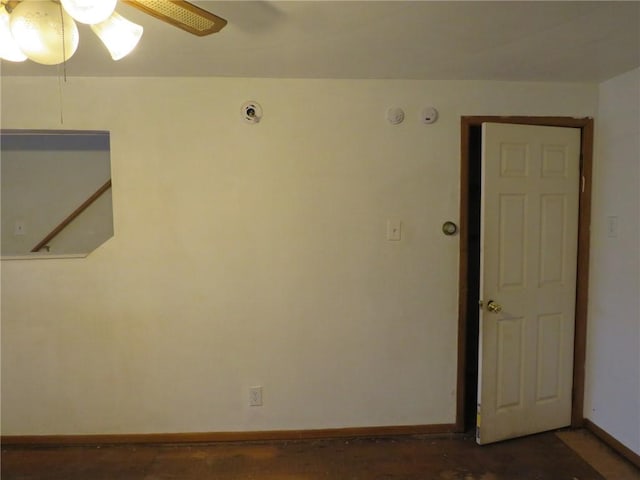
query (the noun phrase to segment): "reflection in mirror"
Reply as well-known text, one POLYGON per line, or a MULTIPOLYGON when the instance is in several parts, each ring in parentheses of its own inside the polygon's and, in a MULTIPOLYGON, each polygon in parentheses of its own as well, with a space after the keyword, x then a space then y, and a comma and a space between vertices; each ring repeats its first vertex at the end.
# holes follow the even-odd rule
POLYGON ((113 236, 109 132, 94 131, 26 130, 6 130, 0 130, 1 258, 37 258, 48 257, 85 256, 113 236))

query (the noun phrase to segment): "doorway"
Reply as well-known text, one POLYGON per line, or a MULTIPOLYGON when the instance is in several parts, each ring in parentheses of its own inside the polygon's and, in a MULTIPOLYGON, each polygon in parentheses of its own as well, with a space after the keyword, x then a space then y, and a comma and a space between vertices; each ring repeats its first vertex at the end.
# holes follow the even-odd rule
POLYGON ((461 118, 461 176, 460 231, 458 366, 456 428, 458 432, 470 432, 476 429, 476 416, 478 373, 479 299, 480 265, 480 218, 482 125, 487 122, 574 128, 580 129, 580 173, 581 183, 579 196, 577 274, 575 318, 573 385, 571 412, 571 424, 574 428, 583 424, 584 368, 586 337, 586 310, 587 304, 590 207, 593 145, 593 118, 547 117, 513 117, 471 116, 461 118))

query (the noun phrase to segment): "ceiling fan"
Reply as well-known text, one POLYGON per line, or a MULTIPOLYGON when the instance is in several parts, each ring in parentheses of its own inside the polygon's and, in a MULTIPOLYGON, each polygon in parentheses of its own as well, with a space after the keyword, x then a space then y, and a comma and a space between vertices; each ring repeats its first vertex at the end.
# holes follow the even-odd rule
MULTIPOLYGON (((65 62, 76 51, 79 40, 79 33, 75 22, 88 24, 96 35, 100 38, 115 60, 123 58, 136 46, 142 35, 143 27, 127 20, 115 11, 118 0, 0 0, 0 58, 11 61, 22 61, 28 58, 38 63, 53 65, 65 62), (38 37, 34 43, 34 33, 38 37)), ((182 0, 119 0, 121 2, 194 35, 203 36, 218 32, 227 24, 226 20, 188 1, 182 0)))
POLYGON ((152 16, 175 26, 195 35, 203 36, 218 32, 227 24, 226 20, 191 3, 187 1, 179 0, 121 0, 126 4, 136 8, 152 16))

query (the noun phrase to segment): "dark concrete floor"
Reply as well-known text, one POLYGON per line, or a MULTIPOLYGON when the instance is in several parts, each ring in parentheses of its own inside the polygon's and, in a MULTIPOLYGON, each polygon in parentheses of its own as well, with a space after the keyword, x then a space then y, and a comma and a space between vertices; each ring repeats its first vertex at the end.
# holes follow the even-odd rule
POLYGON ((373 439, 344 439, 286 442, 262 442, 182 445, 128 445, 93 447, 50 447, 44 448, 2 447, 1 480, 170 480, 250 480, 430 480, 605 480, 602 476, 552 432, 523 438, 480 447, 476 445, 473 437, 466 435, 434 436, 410 436, 373 439))

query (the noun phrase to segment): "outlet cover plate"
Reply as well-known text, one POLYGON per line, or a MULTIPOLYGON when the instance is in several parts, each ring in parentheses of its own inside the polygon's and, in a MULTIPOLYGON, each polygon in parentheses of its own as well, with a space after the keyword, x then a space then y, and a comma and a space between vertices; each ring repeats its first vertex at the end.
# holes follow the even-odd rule
POLYGON ((263 393, 262 386, 254 386, 249 389, 249 406, 263 406, 263 393))

